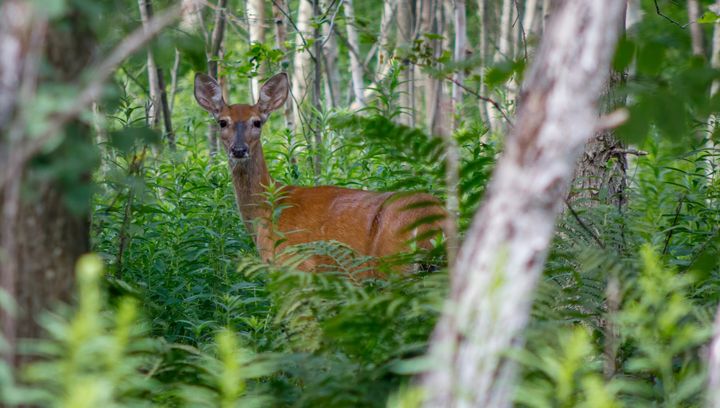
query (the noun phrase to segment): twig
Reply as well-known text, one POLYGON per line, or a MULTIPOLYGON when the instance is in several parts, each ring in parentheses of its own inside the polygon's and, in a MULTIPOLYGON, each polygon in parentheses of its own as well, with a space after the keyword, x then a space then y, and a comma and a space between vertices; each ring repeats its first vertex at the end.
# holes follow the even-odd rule
POLYGON ((589 227, 580 217, 578 213, 574 209, 567 198, 564 201, 571 214, 578 223, 592 238, 596 242, 600 248, 605 249, 605 245, 595 233, 589 227))
POLYGON ((611 156, 612 155, 627 155, 644 156, 648 155, 648 152, 631 148, 629 148, 621 149, 617 148, 610 151, 611 156))
POLYGON ((492 99, 488 97, 481 95, 477 92, 460 83, 450 76, 446 76, 445 79, 450 81, 457 85, 464 90, 479 99, 492 104, 495 109, 503 116, 510 126, 513 126, 513 122, 503 110, 499 104, 499 103, 492 99))
MULTIPOLYGON (((328 34, 323 40, 321 44, 322 47, 324 47, 334 31, 333 29, 335 25, 335 20, 338 13, 340 9, 343 4, 343 0, 340 0, 337 5, 335 11, 332 16, 330 22, 330 26, 328 30, 328 34)), ((324 18, 337 0, 334 0, 332 4, 328 7, 328 9, 325 14, 324 18)))
POLYGON ((657 0, 654 0, 654 4, 656 9, 657 14, 682 29, 686 29, 689 25, 693 23, 695 21, 691 21, 684 25, 681 24, 675 20, 666 15, 662 13, 659 5, 657 0))

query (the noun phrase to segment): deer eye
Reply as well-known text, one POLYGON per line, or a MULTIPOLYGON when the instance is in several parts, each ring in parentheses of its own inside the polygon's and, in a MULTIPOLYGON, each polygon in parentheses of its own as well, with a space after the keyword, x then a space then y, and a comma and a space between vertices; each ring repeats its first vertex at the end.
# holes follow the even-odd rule
POLYGON ((262 125, 262 121, 260 120, 254 120, 253 122, 253 126, 257 128, 260 128, 262 125))
POLYGON ((228 123, 226 120, 221 120, 218 122, 221 128, 223 128, 227 127, 228 123))

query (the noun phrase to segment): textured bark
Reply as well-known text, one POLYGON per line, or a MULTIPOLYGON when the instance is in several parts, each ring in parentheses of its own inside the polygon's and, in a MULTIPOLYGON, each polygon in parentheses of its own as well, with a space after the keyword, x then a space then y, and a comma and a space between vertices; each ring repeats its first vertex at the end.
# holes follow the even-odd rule
POLYGON ((698 0, 688 0, 687 4, 688 10, 689 25, 691 37, 692 50, 694 55, 700 56, 704 56, 703 36, 702 27, 696 22, 700 17, 700 6, 698 0))
POLYGON ((339 4, 326 0, 321 0, 321 10, 327 10, 328 17, 331 21, 322 25, 322 38, 320 39, 324 44, 322 50, 324 72, 325 97, 325 107, 329 110, 335 108, 340 98, 340 77, 338 69, 338 60, 339 56, 337 39, 335 35, 334 28, 336 24, 337 13, 339 13, 339 4))
MULTIPOLYGON (((587 142, 583 153, 579 159, 573 182, 573 189, 568 199, 582 206, 593 206, 599 204, 609 204, 621 211, 627 202, 626 190, 627 186, 627 161, 624 144, 616 138, 614 130, 606 129, 600 131, 587 142)), ((603 92, 603 102, 600 110, 602 114, 608 114, 627 104, 625 95, 617 93, 617 88, 624 80, 624 74, 612 71, 603 92)), ((625 18, 630 7, 629 2, 622 20, 624 29, 627 22, 625 18)))
MULTIPOLYGON (((224 36, 225 28, 225 16, 224 11, 227 6, 227 0, 218 0, 217 9, 215 15, 213 31, 210 39, 208 58, 208 75, 216 79, 218 78, 218 60, 220 53, 224 36)), ((217 153, 218 149, 218 135, 219 133, 217 125, 213 124, 208 127, 207 136, 210 157, 214 157, 217 153)))
MULTIPOLYGON (((3 313, 3 334, 11 348, 9 358, 19 364, 20 359, 12 357, 17 338, 39 338, 42 332, 36 320, 38 314, 60 301, 69 301, 74 285, 74 265, 77 258, 89 249, 89 224, 87 214, 74 214, 66 205, 62 188, 53 180, 33 175, 33 168, 24 168, 24 163, 16 163, 13 159, 21 155, 16 150, 23 149, 25 120, 16 105, 11 109, 20 125, 10 132, 11 137, 0 140, 0 148, 10 159, 3 171, 15 171, 0 193, 0 213, 2 217, 0 232, 0 244, 2 248, 2 285, 4 290, 15 298, 19 309, 15 318, 3 313), (23 194, 23 180, 40 180, 27 187, 33 194, 23 194)), ((45 61, 52 70, 43 70, 42 83, 75 81, 88 63, 93 51, 94 38, 82 15, 71 8, 66 16, 58 21, 62 28, 48 27, 46 35, 44 22, 39 22, 41 13, 35 14, 30 3, 10 0, 0 5, 0 43, 4 42, 8 33, 21 34, 16 39, 20 47, 19 58, 5 63, 20 65, 15 78, 24 94, 13 101, 17 105, 20 99, 33 96, 37 78, 40 54, 35 52, 45 49, 45 61), (33 39, 39 34, 39 40, 35 47, 33 39)), ((59 160, 72 154, 65 144, 90 137, 89 130, 84 124, 74 123, 66 128, 65 143, 57 148, 50 159, 59 160)), ((0 100, 7 94, 4 88, 0 93, 0 100)))
POLYGON ((296 51, 294 57, 293 68, 292 97, 296 100, 295 111, 295 121, 296 125, 301 123, 300 108, 306 97, 307 91, 307 85, 311 79, 310 76, 312 74, 310 50, 307 48, 306 39, 311 38, 312 34, 310 23, 313 13, 312 0, 300 0, 298 7, 298 15, 296 19, 296 25, 298 32, 296 33, 295 42, 296 51))
POLYGON ((314 43, 314 73, 312 99, 313 109, 318 113, 313 121, 314 149, 314 172, 315 178, 317 181, 321 173, 323 144, 322 131, 320 124, 320 117, 323 111, 321 103, 322 65, 321 27, 319 21, 321 17, 320 4, 320 0, 312 0, 312 12, 314 23, 313 35, 314 43))
MULTIPOLYGON (((350 60, 353 93, 354 93, 357 104, 362 108, 365 104, 364 91, 363 70, 361 61, 359 59, 359 55, 353 52, 349 52, 350 60)), ((352 0, 347 0, 343 3, 346 22, 346 27, 349 45, 355 50, 359 52, 360 49, 358 36, 355 27, 355 18, 353 2, 352 0)))
MULTIPOLYGON (((284 66, 288 66, 289 62, 287 56, 287 49, 286 45, 287 37, 287 23, 285 14, 289 14, 286 0, 276 0, 273 4, 273 19, 274 19, 276 47, 283 52, 283 59, 280 63, 284 66)), ((294 132, 295 127, 292 98, 288 98, 285 104, 284 114, 286 127, 292 132, 294 132)), ((291 78, 291 83, 293 82, 291 78)))
MULTIPOLYGON (((466 14, 466 7, 465 0, 455 0, 454 4, 455 36, 454 59, 454 63, 461 63, 465 60, 467 39, 466 14)), ((453 117, 453 130, 457 129, 458 125, 457 117, 462 114, 458 110, 462 102, 463 91, 461 87, 464 81, 464 69, 457 69, 454 75, 454 80, 452 88, 452 97, 453 107, 452 111, 453 117)))
POLYGON ((526 0, 524 10, 523 23, 523 27, 525 31, 527 39, 532 40, 537 36, 538 30, 537 18, 538 6, 538 0, 526 0))
MULTIPOLYGON (((477 48, 478 50, 480 59, 483 65, 488 65, 489 61, 488 60, 488 37, 489 33, 488 24, 488 19, 489 9, 487 0, 478 0, 478 19, 480 24, 479 33, 479 40, 477 48)), ((488 126, 490 126, 490 122, 487 104, 485 101, 479 100, 479 108, 482 120, 488 126)), ((485 82, 485 72, 484 67, 481 67, 480 72, 481 81, 480 82, 480 95, 487 95, 487 88, 485 82)))
MULTIPOLYGON (((146 67, 148 78, 149 99, 146 108, 146 116, 148 125, 154 128, 158 125, 161 113, 160 106, 161 101, 160 90, 158 75, 160 72, 157 68, 151 46, 147 48, 147 58, 146 67)), ((152 15, 152 9, 151 0, 138 0, 138 4, 143 28, 147 27, 147 24, 152 15)))
MULTIPOLYGON (((401 61, 401 69, 399 78, 400 84, 398 87, 398 107, 403 111, 398 117, 399 123, 409 126, 414 126, 414 112, 412 112, 412 89, 413 85, 412 80, 412 68, 407 58, 401 61)), ((398 0, 397 11, 397 48, 406 48, 410 47, 413 37, 413 25, 414 19, 411 0, 398 0)))
MULTIPOLYGON (((163 69, 157 66, 155 62, 150 48, 148 48, 148 71, 151 66, 155 67, 155 77, 149 77, 151 93, 151 106, 153 109, 152 121, 148 121, 154 126, 156 126, 160 116, 160 111, 162 114, 166 140, 169 147, 173 150, 175 149, 175 137, 172 125, 171 110, 168 99, 163 69), (153 98, 152 94, 153 86, 158 93, 153 98), (154 87, 151 81, 155 81, 154 87)), ((143 28, 147 30, 148 20, 153 17, 153 8, 151 0, 139 0, 141 12, 143 28)))
MULTIPOLYGON (((246 13, 248 21, 250 40, 251 43, 259 43, 263 44, 265 40, 266 27, 265 22, 265 13, 264 0, 247 0, 246 6, 247 10, 246 13)), ((259 77, 253 77, 251 83, 252 101, 257 99, 259 87, 259 77)), ((262 65, 259 70, 259 75, 262 77, 265 71, 262 65)))
POLYGON ((708 360, 707 406, 709 408, 716 408, 720 406, 720 306, 717 310, 715 318, 712 341, 710 343, 708 360))
POLYGON ((534 291, 542 270, 554 228, 554 224, 572 177, 574 165, 585 143, 592 135, 597 123, 596 102, 606 82, 615 45, 619 36, 625 8, 624 0, 598 2, 594 0, 565 0, 559 2, 538 50, 536 59, 526 77, 516 123, 508 138, 505 151, 498 162, 481 209, 477 212, 459 254, 451 285, 451 297, 433 335, 430 351, 433 369, 421 379, 428 396, 425 407, 510 407, 516 365, 503 354, 507 349, 523 344, 522 333, 528 320, 534 291))

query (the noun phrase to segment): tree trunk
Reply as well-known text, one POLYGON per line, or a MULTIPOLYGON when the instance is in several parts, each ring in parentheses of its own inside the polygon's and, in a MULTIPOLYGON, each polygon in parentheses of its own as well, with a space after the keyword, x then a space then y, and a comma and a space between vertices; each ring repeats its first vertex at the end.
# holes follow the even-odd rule
POLYGON ((708 408, 716 408, 720 406, 720 308, 717 309, 715 320, 713 337, 710 346, 708 368, 708 381, 707 388, 708 392, 707 405, 708 408))
POLYGON ((503 0, 498 46, 498 53, 496 53, 495 62, 499 62, 505 59, 509 60, 512 59, 512 27, 513 23, 512 19, 514 7, 514 0, 503 0))
POLYGON ((430 350, 433 369, 422 378, 428 396, 425 407, 510 407, 516 366, 504 353, 510 347, 523 345, 522 332, 528 320, 534 291, 542 270, 554 228, 554 224, 573 174, 573 167, 584 144, 592 135, 597 124, 596 102, 606 82, 615 45, 620 33, 626 1, 562 0, 548 25, 535 61, 526 77, 516 123, 508 138, 505 150, 498 162, 481 209, 477 212, 460 252, 452 279, 450 300, 434 332, 430 350))
POLYGON ((688 9, 689 25, 691 37, 692 51, 694 55, 700 56, 704 56, 703 37, 702 27, 696 22, 700 17, 700 6, 698 0, 688 0, 687 5, 688 9))
MULTIPOLYGON (((13 83, 18 85, 18 89, 0 89, 0 101, 6 100, 7 92, 16 93, 9 111, 16 119, 8 134, 18 136, 0 139, 0 151, 7 155, 4 171, 15 171, 0 192, 0 243, 3 260, 0 280, 5 291, 14 298, 18 306, 17 314, 14 318, 3 311, 2 327, 3 335, 11 348, 7 358, 19 364, 20 360, 14 356, 16 339, 40 337, 42 332, 36 320, 38 314, 59 301, 69 301, 74 287, 74 268, 76 259, 89 250, 89 218, 85 212, 71 211, 66 204, 64 192, 57 181, 33 174, 34 170, 15 160, 23 149, 25 122, 24 114, 19 108, 19 101, 33 97, 38 76, 42 50, 46 55, 45 62, 53 71, 43 70, 42 81, 46 85, 56 81, 65 83, 77 80, 93 54, 94 38, 92 31, 79 10, 71 8, 64 18, 57 20, 62 28, 47 27, 41 13, 35 13, 30 2, 7 0, 0 7, 0 54, 3 58, 2 80, 14 72, 13 83), (35 180, 30 188, 33 193, 31 198, 21 194, 23 180, 35 180), (9 60, 7 52, 13 50, 13 45, 17 45, 15 58, 9 60)), ((71 160, 73 152, 68 143, 91 138, 89 128, 80 122, 74 122, 67 127, 63 144, 54 150, 51 160, 71 160)))
MULTIPOLYGON (((411 96, 412 96, 412 72, 409 60, 403 59, 401 62, 401 70, 399 78, 400 84, 398 88, 398 106, 402 111, 398 117, 399 123, 409 126, 413 126, 414 122, 413 117, 411 96)), ((397 48, 405 48, 410 47, 412 41, 413 29, 413 22, 414 20, 411 0, 398 0, 397 11, 397 48)))
MULTIPOLYGON (((264 44, 265 40, 265 34, 266 30, 265 23, 265 13, 264 0, 247 0, 246 7, 246 14, 249 28, 250 42, 264 44)), ((254 101, 258 97, 259 85, 259 77, 253 77, 251 83, 252 100, 254 101)), ((258 72, 260 76, 263 76, 265 71, 263 66, 261 66, 258 72)))
POLYGON ((523 23, 523 27, 525 31, 526 36, 526 40, 533 41, 536 37, 538 33, 537 26, 537 22, 538 0, 526 0, 524 10, 523 23))
MULTIPOLYGON (((364 91, 363 70, 359 56, 355 54, 357 53, 349 52, 350 60, 353 93, 354 93, 357 104, 361 109, 365 104, 364 91)), ((346 0, 343 4, 346 21, 346 25, 348 40, 351 47, 359 53, 360 49, 358 36, 355 27, 355 18, 353 2, 352 0, 346 0)))
MULTIPOLYGON (((455 23, 455 37, 454 60, 455 64, 461 64, 465 59, 467 38, 466 15, 466 7, 465 0, 455 0, 455 7, 454 11, 455 23)), ((458 110, 462 103, 463 90, 461 86, 464 82, 464 70, 456 68, 454 75, 454 81, 452 89, 452 99, 453 107, 452 111, 453 117, 453 131, 458 128, 459 122, 456 118, 462 114, 458 110)))
POLYGON ((364 97, 366 101, 370 97, 378 83, 386 76, 389 69, 392 52, 391 45, 389 40, 393 28, 397 28, 391 23, 396 13, 397 0, 383 0, 383 10, 380 25, 380 31, 378 39, 378 44, 377 61, 374 74, 373 81, 370 86, 364 89, 364 97))
MULTIPOLYGON (((227 5, 227 0, 218 0, 217 7, 212 35, 210 39, 210 44, 208 58, 208 74, 213 78, 217 79, 218 75, 218 60, 224 36, 225 26, 225 17, 224 12, 227 5)), ((208 127, 207 136, 210 156, 213 157, 217 154, 218 148, 218 137, 219 131, 216 124, 213 124, 208 127)))
MULTIPOLYGON (((623 143, 615 137, 613 129, 603 129, 587 142, 584 151, 579 160, 573 182, 573 188, 569 197, 570 201, 575 201, 584 206, 593 206, 599 203, 613 205, 621 212, 626 203, 627 175, 627 160, 623 143)), ((608 114, 627 104, 624 94, 618 94, 618 87, 624 80, 624 73, 612 71, 603 93, 603 103, 600 111, 604 114, 608 114)), ((623 15, 623 30, 625 27, 628 3, 626 11, 623 15)))
POLYGON ((319 3, 320 0, 312 0, 314 27, 313 31, 314 47, 314 74, 312 98, 313 107, 316 112, 315 118, 313 121, 314 147, 314 175, 317 182, 321 173, 323 144, 322 133, 320 118, 322 114, 321 95, 322 74, 322 60, 321 27, 320 22, 321 15, 319 3))
MULTIPOLYGON (((480 24, 479 31, 479 36, 478 49, 480 60, 482 63, 480 70, 480 95, 487 96, 487 88, 485 82, 485 67, 489 65, 488 54, 488 34, 489 36, 488 23, 489 20, 488 15, 488 7, 487 0, 478 0, 478 19, 480 24)), ((480 100, 479 103, 479 108, 482 120, 486 126, 490 126, 490 122, 487 102, 480 100)))
MULTIPOLYGON (((288 66, 286 39, 286 20, 285 13, 289 15, 289 11, 286 0, 276 0, 273 4, 273 14, 276 38, 276 46, 283 54, 282 66, 288 66)), ((285 103, 284 114, 286 127, 290 132, 289 144, 290 152, 290 161, 294 168, 297 164, 295 156, 292 152, 294 141, 295 122, 294 121, 293 102, 292 98, 288 98, 285 103)), ((291 77, 291 83, 294 83, 292 79, 291 77)))
MULTIPOLYGON (((158 75, 159 71, 155 63, 151 47, 147 48, 147 70, 149 90, 149 100, 146 109, 146 115, 148 126, 155 128, 158 126, 160 115, 160 94, 161 92, 159 84, 158 75)), ((142 26, 146 29, 148 20, 152 17, 152 7, 151 0, 138 0, 138 4, 140 12, 142 26)))
POLYGON ((310 66, 311 60, 310 50, 306 41, 312 34, 310 23, 313 13, 313 7, 312 0, 300 0, 298 6, 298 16, 296 20, 297 31, 295 41, 296 51, 294 57, 293 70, 292 96, 296 101, 294 122, 296 126, 301 123, 301 106, 306 97, 307 89, 307 84, 311 80, 310 76, 312 70, 310 66))
MULTIPOLYGON (((336 21, 323 24, 322 31, 322 37, 320 40, 324 42, 322 52, 325 75, 325 107, 329 110, 335 107, 340 99, 340 77, 338 69, 338 59, 339 55, 337 38, 331 25, 335 26, 336 21)), ((327 10, 328 15, 328 19, 337 18, 337 14, 335 11, 339 12, 340 5, 332 1, 323 0, 320 2, 322 9, 327 10)))
MULTIPOLYGON (((152 103, 155 106, 153 119, 158 123, 159 113, 157 112, 162 112, 166 141, 171 150, 175 150, 175 138, 172 126, 171 109, 169 104, 163 70, 155 64, 150 48, 148 48, 148 68, 152 65, 149 63, 153 60, 152 64, 156 69, 156 74, 154 80, 157 81, 155 85, 159 93, 152 103)), ((153 17, 153 9, 151 0, 139 0, 141 9, 143 28, 147 30, 147 21, 153 17), (142 13, 143 7, 143 1, 145 13, 142 13)), ((150 77, 151 82, 154 79, 150 77)), ((152 90, 152 86, 149 88, 152 90)))

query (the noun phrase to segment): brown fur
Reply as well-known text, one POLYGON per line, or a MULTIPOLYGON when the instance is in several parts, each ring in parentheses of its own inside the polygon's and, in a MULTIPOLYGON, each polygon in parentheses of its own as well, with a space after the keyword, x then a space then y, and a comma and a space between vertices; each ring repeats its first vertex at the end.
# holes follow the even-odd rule
MULTIPOLYGON (((432 230, 441 230, 441 220, 425 223, 415 228, 407 229, 413 223, 426 217, 445 215, 440 201, 432 195, 418 193, 410 194, 373 192, 329 186, 314 187, 280 186, 271 179, 264 159, 259 130, 246 132, 245 137, 250 157, 241 161, 231 161, 231 168, 238 207, 247 228, 254 234, 259 253, 264 260, 271 260, 287 246, 318 241, 337 241, 350 247, 359 254, 377 257, 383 257, 409 251, 408 241, 417 235, 432 230), (271 210, 264 195, 271 182, 282 191, 280 202, 274 204, 284 206, 276 226, 270 226, 271 210), (280 231, 286 240, 279 247, 274 248, 279 237, 274 231, 280 231)), ((223 102, 215 114, 217 121, 225 120, 232 124, 241 123, 251 124, 257 120, 265 121, 269 112, 262 110, 260 101, 257 105, 227 105, 223 102)), ((228 153, 236 139, 234 127, 228 125, 221 130, 221 138, 228 153)), ((327 261, 315 256, 300 265, 301 269, 314 272, 327 261)), ((429 247, 428 239, 417 243, 422 247, 429 247)), ((196 98, 198 86, 196 80, 196 98)))

